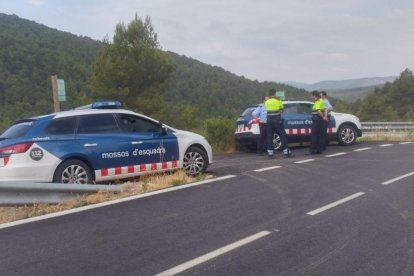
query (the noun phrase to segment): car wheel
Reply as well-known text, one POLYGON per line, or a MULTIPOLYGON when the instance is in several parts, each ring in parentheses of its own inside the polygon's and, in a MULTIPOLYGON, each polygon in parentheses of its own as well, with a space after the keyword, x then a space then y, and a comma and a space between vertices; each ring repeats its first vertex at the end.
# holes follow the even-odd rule
POLYGON ((88 165, 83 162, 83 161, 72 159, 63 162, 57 169, 54 176, 54 183, 73 184, 85 184, 92 183, 92 174, 91 170, 88 165))
POLYGON ((338 135, 338 142, 342 145, 351 145, 355 143, 357 136, 356 130, 353 126, 349 125, 344 125, 339 128, 338 135))
POLYGON ((184 156, 183 165, 184 172, 188 175, 193 176, 195 176, 205 171, 208 165, 208 159, 206 153, 202 150, 196 147, 190 147, 187 151, 184 156))
POLYGON ((278 134, 275 134, 273 140, 273 147, 274 151, 278 151, 280 150, 282 145, 281 140, 278 134))

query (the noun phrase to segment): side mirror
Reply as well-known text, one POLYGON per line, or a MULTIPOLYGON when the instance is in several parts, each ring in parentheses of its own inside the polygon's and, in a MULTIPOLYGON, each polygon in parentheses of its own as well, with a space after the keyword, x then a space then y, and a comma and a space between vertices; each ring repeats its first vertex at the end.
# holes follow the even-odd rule
POLYGON ((167 135, 167 127, 163 126, 162 126, 161 130, 161 134, 163 135, 167 135))

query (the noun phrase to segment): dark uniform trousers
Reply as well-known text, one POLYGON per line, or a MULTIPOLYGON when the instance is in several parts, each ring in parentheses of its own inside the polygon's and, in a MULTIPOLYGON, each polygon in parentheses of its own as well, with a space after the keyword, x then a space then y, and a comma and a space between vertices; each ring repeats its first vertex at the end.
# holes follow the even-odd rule
POLYGON ((324 121, 322 117, 318 115, 312 115, 311 136, 311 142, 310 153, 321 153, 325 145, 325 133, 323 132, 326 132, 325 127, 324 121))
POLYGON ((285 131, 284 128, 282 119, 281 119, 279 115, 279 118, 274 118, 268 117, 267 120, 267 147, 268 151, 273 151, 273 141, 274 135, 276 132, 279 136, 281 140, 281 149, 283 150, 287 149, 287 136, 285 131))
POLYGON ((265 123, 259 123, 260 134, 257 143, 257 152, 261 152, 267 149, 267 142, 266 142, 268 138, 267 135, 267 124, 265 123))

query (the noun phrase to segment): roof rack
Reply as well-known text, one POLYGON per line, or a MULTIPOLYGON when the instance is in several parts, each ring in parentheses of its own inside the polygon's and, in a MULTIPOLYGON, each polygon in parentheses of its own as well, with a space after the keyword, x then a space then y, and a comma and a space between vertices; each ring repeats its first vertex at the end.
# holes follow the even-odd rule
POLYGON ((101 101, 99 102, 95 102, 88 105, 83 106, 75 108, 74 110, 94 109, 117 109, 121 107, 121 103, 118 101, 101 101))

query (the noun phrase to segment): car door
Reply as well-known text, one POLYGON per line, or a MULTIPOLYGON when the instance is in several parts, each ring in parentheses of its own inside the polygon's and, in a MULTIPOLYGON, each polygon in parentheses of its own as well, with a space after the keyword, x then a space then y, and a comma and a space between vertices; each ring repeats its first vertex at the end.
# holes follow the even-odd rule
POLYGON ((78 125, 76 137, 77 142, 83 149, 83 154, 92 165, 96 175, 97 181, 101 177, 125 174, 122 167, 127 167, 131 162, 131 142, 129 136, 122 132, 116 120, 115 116, 111 113, 101 113, 99 114, 92 114, 80 115, 78 121, 78 125))
POLYGON ((149 171, 163 170, 177 167, 177 160, 179 159, 178 144, 176 136, 172 134, 172 132, 163 127, 162 124, 141 116, 135 114, 119 113, 117 116, 123 133, 129 136, 131 147, 131 161, 133 166, 139 166, 140 172, 149 171))
POLYGON ((310 134, 311 119, 311 115, 312 105, 305 103, 287 103, 285 105, 283 114, 284 118, 284 124, 286 132, 291 140, 294 138, 299 138, 310 134))

